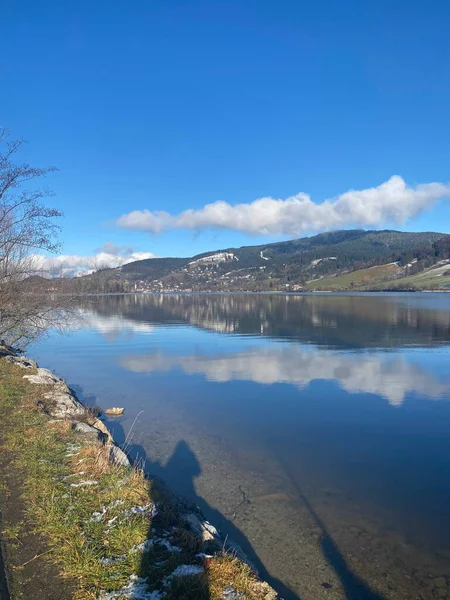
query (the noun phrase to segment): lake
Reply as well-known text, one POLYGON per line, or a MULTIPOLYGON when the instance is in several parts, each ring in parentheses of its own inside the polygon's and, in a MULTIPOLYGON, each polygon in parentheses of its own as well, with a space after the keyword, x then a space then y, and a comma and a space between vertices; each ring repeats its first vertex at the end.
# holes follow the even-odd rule
POLYGON ((450 598, 450 294, 293 294, 162 294, 110 295, 87 298, 81 306, 83 318, 69 335, 51 334, 30 349, 29 354, 64 377, 82 398, 101 407, 125 406, 125 416, 106 421, 119 443, 126 443, 131 455, 145 461, 146 469, 195 502, 214 525, 240 545, 262 576, 286 599, 430 600, 450 598))

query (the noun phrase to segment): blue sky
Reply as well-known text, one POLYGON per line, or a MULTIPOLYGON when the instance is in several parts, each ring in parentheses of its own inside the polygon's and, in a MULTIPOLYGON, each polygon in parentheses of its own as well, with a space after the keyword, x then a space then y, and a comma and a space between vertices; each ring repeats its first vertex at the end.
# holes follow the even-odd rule
POLYGON ((363 201, 363 212, 372 212, 371 202, 385 206, 375 226, 417 230, 431 229, 450 232, 450 206, 440 187, 424 199, 415 186, 435 182, 448 186, 450 123, 448 105, 450 94, 450 4, 446 2, 321 0, 313 2, 278 0, 178 1, 166 0, 42 2, 5 0, 0 9, 2 58, 1 124, 9 128, 14 136, 27 138, 26 158, 39 165, 55 164, 61 170, 48 181, 57 194, 50 202, 65 212, 62 237, 65 254, 90 255, 107 241, 158 255, 190 255, 215 248, 276 241, 331 228, 356 226, 355 219, 342 217, 353 210, 346 198, 332 215, 318 217, 303 195, 286 204, 250 205, 260 197, 285 200, 303 192, 318 204, 351 190, 368 190, 398 175, 406 182, 399 214, 386 206, 398 199, 390 188, 356 198, 363 201), (133 218, 117 226, 119 216, 147 209, 133 218), (221 199, 227 206, 207 212, 204 207, 221 199), (154 211, 166 211, 170 217, 157 217, 155 226, 154 211), (198 211, 187 218, 183 211, 198 211), (254 225, 246 228, 247 217, 254 225))

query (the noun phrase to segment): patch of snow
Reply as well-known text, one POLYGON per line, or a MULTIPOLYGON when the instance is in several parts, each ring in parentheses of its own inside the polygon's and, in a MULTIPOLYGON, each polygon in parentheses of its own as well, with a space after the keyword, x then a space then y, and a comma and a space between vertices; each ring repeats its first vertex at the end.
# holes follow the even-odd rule
POLYGON ((154 543, 153 539, 149 539, 144 542, 135 545, 131 548, 129 552, 131 553, 140 552, 146 552, 150 551, 153 547, 154 543))
POLYGON ((182 549, 180 547, 173 545, 166 539, 159 537, 154 537, 132 547, 130 552, 148 552, 156 545, 160 545, 164 547, 167 551, 172 552, 182 552, 182 549))
POLYGON ((117 600, 122 598, 136 600, 162 600, 163 596, 163 593, 157 590, 149 592, 148 589, 147 579, 138 577, 137 575, 131 575, 127 584, 118 590, 111 592, 105 592, 100 595, 97 600, 117 600))
POLYGON ((141 506, 135 506, 128 509, 123 510, 120 514, 107 521, 108 528, 114 525, 114 524, 119 517, 122 518, 124 517, 127 518, 133 515, 142 515, 149 516, 153 518, 158 514, 158 510, 156 505, 152 501, 146 504, 141 506))
POLYGON ((69 443, 66 446, 67 450, 71 452, 77 451, 80 450, 81 446, 79 444, 75 444, 69 443))
POLYGON ((170 552, 180 552, 183 550, 179 547, 171 544, 168 540, 160 538, 159 538, 154 542, 156 543, 163 546, 170 552))
POLYGON ((98 483, 98 481, 94 480, 84 480, 78 483, 73 483, 69 485, 72 487, 76 487, 74 488, 85 486, 97 485, 98 483))
POLYGON ((123 504, 125 502, 122 500, 116 500, 111 503, 107 506, 103 506, 100 511, 92 513, 91 521, 98 522, 102 521, 103 517, 105 516, 108 511, 119 506, 123 504))
POLYGON ((127 558, 127 554, 122 554, 124 555, 119 555, 115 557, 105 557, 100 559, 100 563, 103 565, 113 565, 123 561, 127 558))
POLYGON ((126 517, 136 514, 141 514, 150 515, 152 518, 156 516, 158 512, 156 505, 152 502, 150 502, 145 505, 139 506, 139 505, 126 510, 122 514, 126 517))
POLYGON ((198 259, 187 264, 190 266, 206 264, 217 264, 230 261, 237 261, 240 259, 232 253, 226 252, 221 252, 198 259))
POLYGON ((180 577, 196 575, 200 574, 204 571, 203 567, 195 565, 187 565, 183 564, 178 566, 172 573, 169 577, 180 577))
POLYGON ((264 256, 263 253, 265 251, 261 251, 260 254, 260 256, 262 259, 267 261, 271 259, 269 258, 264 256))
POLYGON ((90 520, 94 522, 101 522, 102 518, 103 520, 104 513, 98 512, 93 512, 90 520))
POLYGON ((177 567, 170 575, 163 580, 163 586, 169 587, 173 578, 180 577, 186 577, 198 575, 204 572, 204 568, 196 565, 190 565, 182 564, 177 567))
POLYGON ((318 259, 311 261, 310 266, 316 266, 322 262, 324 261, 333 260, 337 260, 337 257, 333 256, 329 257, 326 257, 318 259))

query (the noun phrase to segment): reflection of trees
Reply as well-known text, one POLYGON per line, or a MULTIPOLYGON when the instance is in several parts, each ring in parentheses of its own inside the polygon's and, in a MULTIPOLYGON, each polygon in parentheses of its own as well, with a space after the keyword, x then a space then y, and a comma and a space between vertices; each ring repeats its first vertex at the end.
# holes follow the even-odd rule
POLYGON ((450 312, 446 306, 446 297, 435 304, 417 301, 420 296, 360 296, 227 294, 210 295, 204 294, 149 294, 105 296, 92 299, 90 306, 99 315, 120 315, 133 321, 160 324, 181 322, 220 332, 294 339, 334 347, 395 347, 407 345, 436 345, 450 341, 450 312))

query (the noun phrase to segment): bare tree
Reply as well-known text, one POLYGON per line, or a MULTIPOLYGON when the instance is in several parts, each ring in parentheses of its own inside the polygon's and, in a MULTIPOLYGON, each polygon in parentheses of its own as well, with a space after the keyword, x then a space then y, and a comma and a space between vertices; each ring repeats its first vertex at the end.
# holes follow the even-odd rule
POLYGON ((64 309, 48 292, 48 282, 40 276, 41 267, 34 252, 39 251, 56 252, 59 248, 57 237, 60 227, 54 221, 63 214, 56 209, 46 207, 42 200, 52 195, 51 191, 44 187, 36 187, 36 181, 55 171, 55 167, 37 168, 17 160, 17 155, 23 144, 23 140, 10 141, 8 133, 4 128, 0 128, 0 337, 5 339, 8 343, 24 345, 58 319, 58 314, 64 309))

